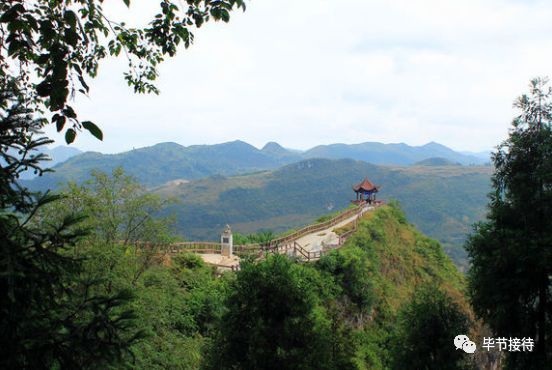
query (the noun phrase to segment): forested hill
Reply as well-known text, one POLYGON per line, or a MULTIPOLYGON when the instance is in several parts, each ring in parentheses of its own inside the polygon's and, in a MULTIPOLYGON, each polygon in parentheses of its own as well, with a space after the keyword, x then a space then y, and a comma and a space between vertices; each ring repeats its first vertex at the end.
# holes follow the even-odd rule
POLYGON ((176 214, 178 231, 187 239, 216 240, 221 229, 229 222, 236 231, 247 233, 268 229, 278 232, 304 225, 329 212, 346 207, 354 196, 351 186, 366 176, 377 185, 381 185, 380 197, 388 200, 393 198, 399 200, 409 219, 425 233, 441 241, 447 251, 459 265, 466 263, 461 245, 472 224, 483 216, 485 210, 484 206, 489 189, 491 168, 471 166, 423 167, 394 167, 376 166, 362 161, 342 160, 312 159, 288 165, 276 170, 231 177, 217 176, 186 183, 172 183, 156 188, 154 192, 169 197, 177 197, 180 201, 169 210, 176 214))
POLYGON ((273 256, 255 265, 245 264, 230 287, 226 313, 222 320, 222 334, 216 337, 208 369, 249 368, 272 368, 276 363, 280 368, 309 369, 416 369, 445 364, 451 369, 462 369, 488 365, 483 357, 468 356, 462 351, 451 350, 447 345, 458 332, 466 332, 470 337, 479 339, 478 329, 470 319, 472 314, 464 295, 465 281, 437 242, 426 237, 409 224, 400 210, 393 206, 365 214, 356 233, 348 240, 343 248, 333 251, 312 264, 295 264, 282 256, 273 256))
POLYGON ((71 180, 79 182, 87 179, 92 170, 100 170, 106 172, 118 167, 124 168, 125 172, 133 176, 142 184, 148 187, 159 185, 171 180, 182 179, 190 180, 218 174, 223 175, 231 175, 275 168, 299 158, 275 155, 267 151, 262 151, 242 141, 235 141, 216 145, 201 145, 185 147, 175 143, 161 143, 153 146, 133 150, 117 154, 103 154, 95 152, 88 152, 72 158, 55 168, 55 172, 47 174, 28 183, 30 188, 38 190, 45 190, 49 188, 54 188, 71 180))
POLYGON ((353 145, 341 144, 322 145, 313 148, 307 151, 302 155, 306 158, 318 158, 341 159, 347 158, 361 160, 376 164, 389 165, 409 165, 426 159, 438 157, 465 165, 476 164, 483 164, 490 159, 483 159, 474 155, 459 153, 443 145, 433 142, 420 146, 410 146, 404 143, 390 144, 386 144, 375 142, 367 142, 353 145))
POLYGON ((480 164, 486 162, 483 159, 457 152, 437 143, 430 143, 419 147, 402 144, 363 143, 350 145, 338 144, 319 146, 303 152, 289 150, 274 142, 267 143, 261 150, 241 140, 213 145, 198 145, 186 147, 175 143, 161 143, 153 146, 133 150, 117 154, 103 154, 95 152, 87 152, 73 157, 55 167, 55 172, 25 183, 34 190, 46 190, 73 180, 78 182, 87 178, 91 170, 99 170, 108 172, 117 167, 123 167, 126 173, 131 174, 147 187, 157 186, 172 180, 192 180, 214 175, 232 175, 248 173, 261 170, 270 170, 288 164, 311 158, 344 159, 354 159, 376 164, 389 165, 409 165, 432 158, 439 157, 446 161, 463 164, 480 164))

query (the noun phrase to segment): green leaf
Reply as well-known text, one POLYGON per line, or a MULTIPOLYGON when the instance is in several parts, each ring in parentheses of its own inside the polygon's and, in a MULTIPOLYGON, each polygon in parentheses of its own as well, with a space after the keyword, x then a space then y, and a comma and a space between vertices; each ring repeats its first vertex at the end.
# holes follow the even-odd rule
POLYGON ((5 12, 1 17, 0 15, 0 23, 8 23, 13 21, 18 17, 18 13, 24 13, 25 9, 23 5, 19 3, 18 3, 6 11, 5 12))
POLYGON ((36 86, 36 90, 39 96, 43 97, 48 96, 49 96, 52 90, 52 87, 50 82, 46 80, 44 80, 36 86))
POLYGON ((65 30, 64 37, 65 41, 70 45, 74 47, 76 47, 79 40, 79 36, 78 35, 74 30, 73 28, 66 28, 65 30))
POLYGON ((123 1, 128 8, 130 5, 130 0, 123 0, 123 1))
POLYGON ((71 106, 66 106, 63 110, 64 115, 70 118, 76 118, 77 116, 75 112, 71 106))
POLYGON ((89 121, 84 121, 83 123, 82 121, 82 126, 87 130, 95 137, 99 140, 102 141, 103 139, 103 134, 102 132, 93 122, 89 121))
POLYGON ((67 130, 65 136, 65 140, 67 144, 71 144, 75 139, 76 135, 76 131, 73 129, 71 128, 67 130))
POLYGON ((66 122, 66 117, 64 116, 58 116, 58 117, 53 119, 55 122, 56 120, 56 128, 58 132, 61 132, 66 122))
POLYGON ((82 76, 83 75, 77 75, 78 78, 82 86, 86 91, 87 92, 89 91, 89 87, 86 82, 82 76))
POLYGON ((66 10, 63 17, 64 17, 64 20, 73 28, 75 28, 77 20, 77 17, 75 13, 71 10, 66 10))
POLYGON ((221 9, 221 16, 222 20, 226 23, 228 23, 230 19, 230 15, 228 11, 225 9, 221 9))
POLYGON ((40 54, 36 60, 38 64, 44 64, 48 62, 50 58, 50 54, 48 53, 43 53, 45 54, 40 54))

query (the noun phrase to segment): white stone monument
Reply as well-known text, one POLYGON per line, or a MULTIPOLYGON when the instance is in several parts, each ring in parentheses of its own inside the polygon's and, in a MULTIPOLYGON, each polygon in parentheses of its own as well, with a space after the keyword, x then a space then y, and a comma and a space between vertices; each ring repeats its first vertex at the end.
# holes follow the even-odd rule
POLYGON ((233 238, 231 229, 229 225, 226 225, 225 229, 224 230, 221 235, 221 254, 226 257, 230 257, 233 256, 233 238))

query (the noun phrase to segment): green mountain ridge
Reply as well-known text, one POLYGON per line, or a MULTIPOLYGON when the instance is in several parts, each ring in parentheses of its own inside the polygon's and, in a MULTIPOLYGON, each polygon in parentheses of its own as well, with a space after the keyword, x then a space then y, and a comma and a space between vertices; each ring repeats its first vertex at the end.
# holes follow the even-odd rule
POLYGON ((122 167, 129 174, 133 176, 142 184, 148 187, 157 186, 172 180, 183 179, 189 180, 201 178, 217 174, 224 175, 231 175, 275 168, 288 162, 263 153, 249 144, 242 141, 235 141, 216 145, 198 145, 185 147, 175 143, 162 143, 151 146, 117 154, 103 154, 95 152, 87 152, 75 157, 55 167, 55 172, 25 183, 33 190, 45 190, 49 188, 54 188, 69 181, 75 181, 80 182, 86 180, 92 170, 99 170, 109 172, 118 167, 122 167))
POLYGON ((367 142, 363 143, 350 145, 344 144, 335 144, 318 146, 309 150, 304 153, 304 157, 308 158, 351 159, 361 160, 376 164, 393 165, 410 165, 414 163, 428 158, 437 157, 441 157, 454 162, 458 162, 462 164, 484 164, 483 160, 475 156, 463 154, 455 151, 443 145, 433 142, 420 146, 412 146, 402 143, 385 144, 376 142, 367 142))
POLYGON ((227 289, 230 293, 226 312, 221 321, 222 337, 216 337, 209 369, 254 368, 270 368, 277 362, 281 368, 328 369, 387 369, 426 368, 428 364, 445 361, 451 369, 475 368, 476 364, 486 366, 485 360, 448 349, 443 342, 450 343, 457 329, 473 338, 479 337, 478 329, 467 319, 473 315, 464 295, 465 279, 445 254, 438 242, 427 237, 410 225, 401 210, 393 204, 367 213, 362 217, 357 230, 340 249, 333 250, 314 263, 294 263, 283 256, 271 256, 254 264, 245 264, 227 289), (423 307, 413 315, 410 307, 423 301, 423 307), (423 337, 425 342, 417 342, 418 337, 423 337), (262 340, 267 337, 274 338, 270 341, 262 340))
POLYGON ((306 159, 318 158, 337 159, 354 159, 376 164, 389 165, 410 165, 422 160, 434 157, 440 157, 463 164, 482 164, 483 160, 456 152, 451 149, 436 143, 431 143, 418 147, 401 144, 365 143, 351 145, 337 144, 318 146, 304 152, 299 152, 287 149, 274 142, 267 143, 261 150, 243 141, 237 140, 230 142, 212 145, 195 145, 186 147, 175 143, 163 143, 116 154, 103 154, 96 152, 87 152, 70 158, 66 161, 55 166, 55 172, 46 174, 31 181, 27 180, 24 184, 34 190, 45 190, 54 188, 69 181, 83 182, 93 169, 108 172, 117 167, 122 167, 147 187, 156 187, 172 180, 193 180, 218 174, 228 176, 263 170, 270 170, 306 159))

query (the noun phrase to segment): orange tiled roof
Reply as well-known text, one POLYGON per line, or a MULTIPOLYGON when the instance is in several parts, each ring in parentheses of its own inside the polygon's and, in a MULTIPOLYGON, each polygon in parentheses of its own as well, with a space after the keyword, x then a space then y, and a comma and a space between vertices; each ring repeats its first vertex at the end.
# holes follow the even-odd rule
POLYGON ((374 191, 375 189, 376 193, 380 187, 381 186, 376 186, 365 177, 365 179, 360 183, 352 187, 355 192, 364 191, 374 191))

